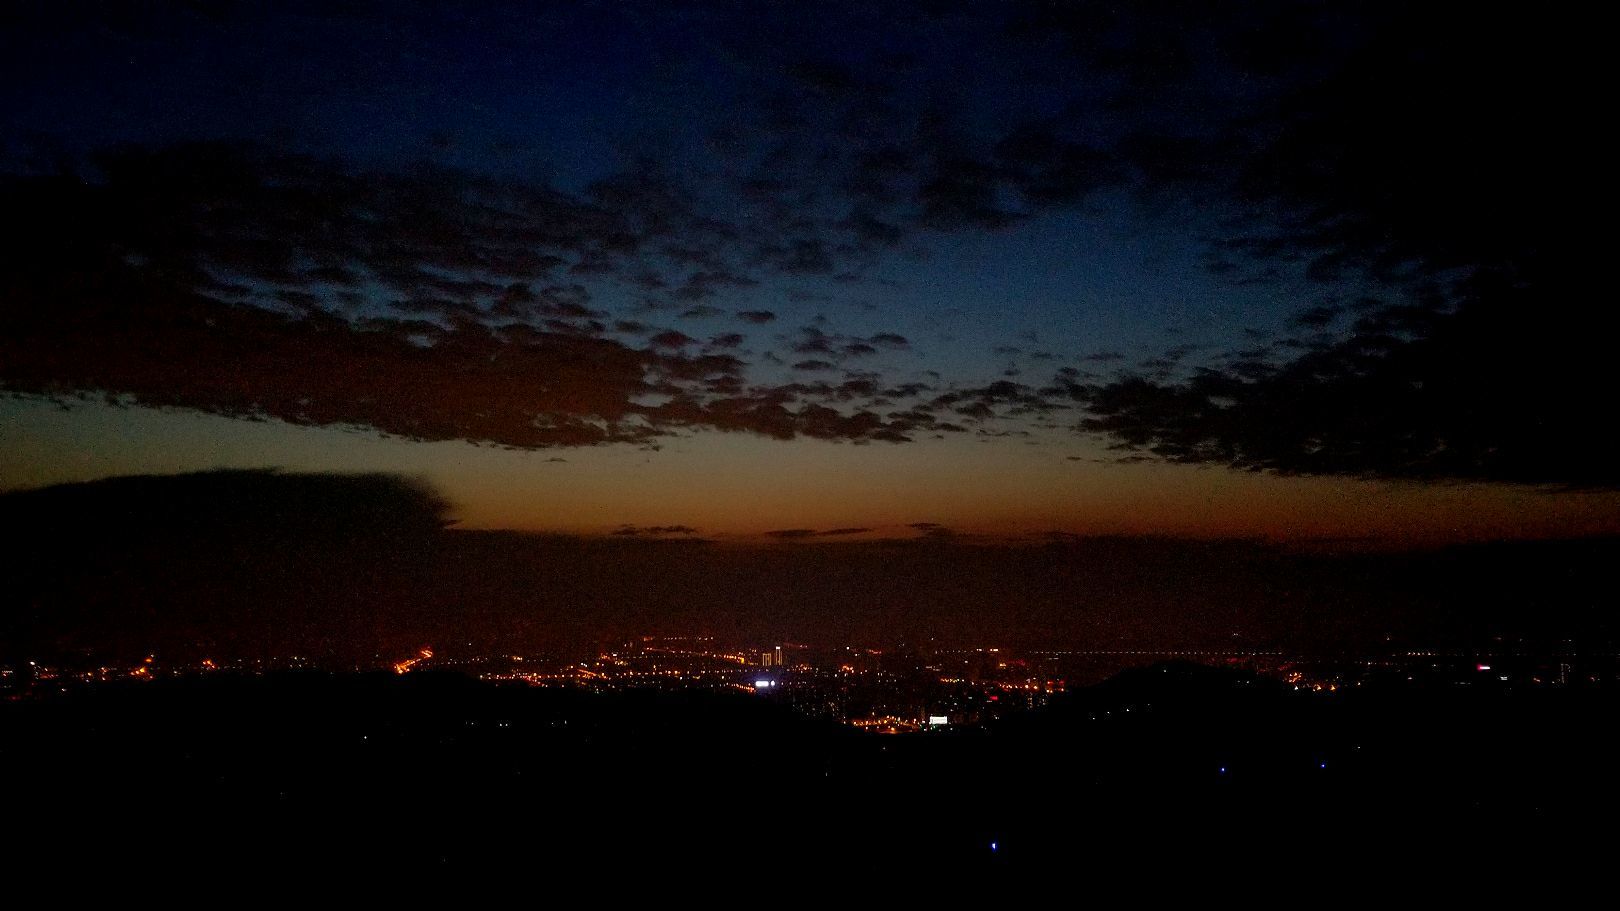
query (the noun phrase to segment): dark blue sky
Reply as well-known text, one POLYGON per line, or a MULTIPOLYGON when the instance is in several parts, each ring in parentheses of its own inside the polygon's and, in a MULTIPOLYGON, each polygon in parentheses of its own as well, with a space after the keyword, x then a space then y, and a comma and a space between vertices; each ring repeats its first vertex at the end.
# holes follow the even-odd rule
POLYGON ((413 466, 457 493, 475 523, 590 528, 632 521, 708 521, 738 533, 812 521, 876 524, 945 516, 966 526, 1264 533, 1489 534, 1534 502, 1531 533, 1600 524, 1610 505, 1612 439, 1583 416, 1602 387, 1580 332, 1542 307, 1555 269, 1553 230, 1540 231, 1548 145, 1572 131, 1547 100, 1573 101, 1580 80, 1541 65, 1565 41, 1556 23, 1466 20, 1378 5, 1263 3, 1232 12, 1166 2, 1119 10, 1085 4, 521 4, 472 13, 456 4, 194 4, 149 11, 73 3, 13 13, 0 34, 6 191, 27 243, 12 243, 14 357, 0 379, 18 397, 1 406, 24 432, 5 464, 14 486, 159 466, 137 439, 185 438, 193 459, 159 459, 168 468, 275 462, 350 468, 413 466), (724 480, 778 464, 818 481, 750 516, 747 491, 724 480), (667 490, 695 483, 683 457, 719 465, 704 509, 667 490), (532 484, 526 508, 493 509, 493 488, 532 484), (868 517, 859 503, 897 485, 916 489, 868 517), (599 491, 545 514, 561 483, 599 491), (1257 497, 1279 503, 1242 520, 1218 513, 1257 497), (597 480, 555 481, 560 459, 597 480), (77 401, 66 426, 45 404, 77 401), (1390 504, 1370 518, 1356 490, 1390 504), (1548 483, 1589 493, 1526 496, 1548 483), (518 453, 470 455, 469 442, 518 453), (1328 501, 1344 516, 1313 525, 1328 501))

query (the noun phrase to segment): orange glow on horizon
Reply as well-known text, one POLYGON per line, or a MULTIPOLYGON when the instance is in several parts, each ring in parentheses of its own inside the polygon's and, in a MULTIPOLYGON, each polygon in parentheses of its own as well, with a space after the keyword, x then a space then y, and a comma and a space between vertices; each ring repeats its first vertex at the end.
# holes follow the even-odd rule
POLYGON ((44 403, 12 402, 27 433, 0 453, 0 475, 34 486, 134 473, 170 473, 224 467, 279 466, 289 471, 384 471, 426 479, 454 504, 457 527, 605 536, 624 526, 688 526, 710 541, 776 542, 769 531, 867 529, 860 533, 792 539, 798 544, 916 537, 915 523, 935 523, 958 533, 1010 540, 1039 540, 1047 533, 1208 538, 1252 537, 1282 542, 1360 541, 1370 546, 1428 545, 1477 540, 1564 537, 1620 532, 1620 492, 1552 492, 1528 486, 1365 481, 1340 478, 1281 477, 1204 467, 1096 462, 1110 455, 1083 437, 1059 435, 1017 444, 955 439, 861 446, 808 440, 780 441, 740 434, 706 433, 670 440, 656 453, 621 445, 567 450, 513 451, 455 443, 419 443, 360 433, 236 421, 205 415, 82 404, 68 412, 44 403))

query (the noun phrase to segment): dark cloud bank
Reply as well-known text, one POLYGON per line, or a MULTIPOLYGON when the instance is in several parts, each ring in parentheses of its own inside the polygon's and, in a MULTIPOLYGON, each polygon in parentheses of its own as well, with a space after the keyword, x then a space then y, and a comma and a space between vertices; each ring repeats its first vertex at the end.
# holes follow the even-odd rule
MULTIPOLYGON (((99 183, 72 177, 16 177, 0 185, 14 232, 3 256, 4 299, 0 306, 0 380, 12 392, 61 396, 103 392, 114 400, 319 426, 353 425, 416 440, 462 440, 525 448, 648 441, 686 427, 743 430, 781 438, 898 439, 932 420, 925 416, 888 418, 867 408, 836 409, 816 403, 817 388, 749 385, 730 338, 710 352, 684 333, 668 329, 641 343, 610 332, 587 289, 570 275, 581 262, 602 261, 617 269, 654 255, 645 249, 701 234, 691 213, 673 214, 652 186, 604 186, 584 200, 519 183, 497 183, 461 173, 353 174, 334 164, 221 145, 194 145, 153 152, 126 149, 102 159, 99 183)), ((715 272, 692 273, 712 284, 715 272)))
POLYGON ((1015 546, 933 536, 907 541, 731 546, 692 541, 681 526, 592 539, 454 530, 444 520, 446 504, 421 485, 389 476, 223 471, 179 476, 121 478, 0 495, 0 522, 8 532, 0 642, 18 655, 85 658, 312 656, 321 660, 373 662, 431 645, 500 652, 544 649, 643 634, 703 634, 839 644, 937 637, 943 642, 1138 647, 1353 647, 1369 643, 1474 644, 1502 635, 1564 638, 1613 635, 1613 616, 1598 599, 1617 553, 1613 539, 1468 547, 1408 554, 1305 554, 1251 542, 1060 536, 1015 546))
POLYGON ((1255 66, 1307 67, 1286 81, 1254 120, 1177 141, 1193 159, 1223 162, 1222 170, 1179 182, 1227 208, 1211 265, 1249 274, 1279 264, 1298 264, 1321 287, 1324 303, 1302 308, 1293 325, 1307 334, 1229 355, 1170 382, 1139 374, 1084 389, 1085 429, 1164 459, 1290 473, 1433 479, 1478 479, 1613 487, 1620 478, 1620 438, 1600 415, 1618 388, 1606 353, 1617 322, 1591 292, 1608 281, 1586 229, 1568 206, 1589 194, 1607 168, 1591 156, 1592 58, 1563 18, 1488 12, 1459 17, 1444 9, 1372 4, 1351 20, 1314 20, 1327 7, 1293 5, 1301 30, 1296 45, 1246 45, 1235 35, 1223 46, 1266 54, 1255 66), (1376 298, 1355 293, 1356 286, 1379 288, 1376 298))
MULTIPOLYGON (((1620 453, 1607 413, 1617 386, 1607 363, 1616 326, 1588 219, 1603 221, 1594 65, 1579 30, 1560 15, 1388 4, 1260 3, 1229 11, 1170 1, 1116 9, 1087 4, 919 5, 874 21, 857 6, 827 6, 815 20, 771 14, 747 30, 727 6, 681 5, 646 14, 656 26, 701 31, 690 51, 729 66, 728 111, 707 139, 722 176, 695 176, 677 161, 646 157, 575 192, 431 164, 363 165, 234 142, 192 142, 50 158, 14 153, 0 190, 9 235, 0 253, 0 385, 16 394, 82 396, 319 426, 358 426, 421 441, 456 439, 526 448, 653 441, 694 428, 890 443, 977 429, 1073 428, 1150 458, 1288 473, 1615 486, 1620 453), (1152 217, 1177 220, 1205 238, 1209 269, 1237 285, 1302 274, 1322 290, 1298 302, 1297 333, 1229 351, 1177 348, 1133 366, 1111 351, 1107 375, 1066 368, 1036 383, 944 377, 938 389, 851 365, 910 345, 894 332, 858 337, 807 326, 782 352, 750 350, 747 333, 776 320, 776 307, 752 299, 769 281, 807 277, 857 286, 884 257, 921 254, 942 233, 996 231, 1091 203, 1102 192, 1130 195, 1152 217), (1005 102, 991 110, 953 94, 960 70, 928 55, 959 37, 1005 102), (668 324, 675 314, 728 323, 706 343, 668 324), (760 380, 753 367, 795 364, 802 380, 760 380), (899 53, 868 45, 869 35, 890 36, 899 53)), ((1075 363, 1104 364, 1081 339, 1071 340, 1075 363)))

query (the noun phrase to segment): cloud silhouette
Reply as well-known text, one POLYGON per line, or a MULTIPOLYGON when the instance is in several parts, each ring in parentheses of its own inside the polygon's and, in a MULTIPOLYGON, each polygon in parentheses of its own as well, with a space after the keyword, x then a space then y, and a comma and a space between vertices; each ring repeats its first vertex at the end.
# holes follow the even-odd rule
POLYGON ((434 558, 449 522, 449 503, 423 482, 387 474, 294 474, 267 469, 215 471, 169 476, 130 476, 0 494, 0 523, 28 533, 7 536, 8 556, 0 580, 20 600, 0 613, 0 661, 10 649, 38 648, 42 654, 92 648, 107 656, 224 654, 372 654, 410 622, 409 611, 384 619, 378 614, 399 580, 434 558))
POLYGON ((873 529, 865 527, 847 527, 822 530, 800 528, 776 530, 765 532, 764 536, 783 540, 799 540, 816 537, 840 537, 865 533, 873 529))
POLYGON ((684 526, 662 526, 673 537, 531 535, 446 528, 444 501, 417 482, 383 475, 300 475, 273 471, 126 478, 0 494, 0 521, 28 532, 12 536, 0 577, 11 597, 0 612, 0 658, 71 656, 137 660, 155 650, 167 661, 304 655, 340 667, 451 640, 497 655, 625 636, 725 630, 739 636, 839 644, 921 634, 949 642, 1060 642, 1079 634, 1142 641, 1227 643, 1233 630, 1288 647, 1383 641, 1390 631, 1420 642, 1469 642, 1510 629, 1551 638, 1613 638, 1615 618, 1585 597, 1613 573, 1617 540, 1546 542, 1389 554, 1349 547, 1345 555, 1299 552, 1255 542, 1052 535, 1030 542, 950 539, 939 523, 913 523, 927 542, 845 541, 836 547, 694 546, 684 526), (1186 610, 1186 579, 1194 579, 1214 610, 1186 610), (1471 605, 1461 628, 1451 604, 1471 605))
MULTIPOLYGON (((1459 23, 1437 12, 1374 7, 1364 11, 1351 33, 1336 33, 1331 19, 1307 13, 1260 37, 1219 19, 1185 30, 1149 17, 1143 27, 1189 61, 1214 49, 1234 67, 1256 74, 1277 102, 1256 120, 1233 117, 1228 106, 1213 105, 1172 132, 1140 132, 1119 147, 1123 158, 1153 188, 1231 213, 1212 234, 1211 262, 1222 274, 1263 281, 1293 267, 1315 282, 1380 287, 1384 302, 1348 294, 1300 309, 1291 326, 1318 334, 1224 352, 1184 371, 1181 359, 1156 359, 1135 372, 1075 392, 1089 413, 1079 424, 1125 449, 1163 459, 1286 473, 1614 487, 1620 480, 1620 442, 1601 414, 1620 386, 1604 365, 1617 322, 1610 309, 1591 306, 1585 288, 1604 283, 1587 240, 1569 234, 1557 201, 1579 198, 1602 171, 1585 154, 1584 123, 1557 115, 1544 103, 1547 97, 1583 98, 1584 87, 1544 69, 1504 72, 1491 48, 1511 44, 1529 59, 1571 54, 1561 29, 1547 21, 1488 14, 1459 23), (1350 326, 1333 330, 1347 312, 1360 315, 1350 326)), ((1173 78, 1166 91, 1191 98, 1201 89, 1173 78)), ((1163 74, 1133 75, 1139 88, 1163 74)))
POLYGON ((60 399, 107 395, 119 402, 525 448, 651 441, 693 429, 895 443, 964 429, 1009 434, 1062 421, 1149 456, 1279 471, 1611 484, 1614 448, 1599 418, 1617 385, 1602 365, 1615 318, 1588 300, 1606 284, 1596 244, 1566 216, 1608 173, 1590 119, 1564 112, 1598 110, 1596 55, 1557 18, 1486 10, 1466 18, 1400 4, 1258 2, 1236 11, 1177 1, 1143 6, 993 5, 874 18, 858 5, 829 5, 814 22, 770 9, 743 42, 727 28, 690 28, 736 14, 703 2, 635 13, 647 33, 676 35, 684 63, 724 61, 727 117, 703 137, 704 169, 650 144, 612 171, 564 188, 418 161, 378 165, 210 142, 33 155, 7 150, 0 199, 15 230, 0 252, 0 389, 60 399), (1212 274, 1234 285, 1310 280, 1289 336, 1199 353, 1098 351, 1079 357, 1091 365, 1138 363, 1137 375, 1060 375, 1045 387, 1010 388, 955 374, 897 402, 905 378, 880 373, 887 352, 911 349, 907 336, 819 325, 784 340, 794 354, 774 354, 747 333, 778 318, 769 302, 813 299, 806 278, 838 289, 880 285, 879 263, 925 258, 941 233, 990 233, 1091 205, 1103 194, 1186 215, 1212 274), (782 381, 779 364, 830 374, 852 362, 881 365, 870 385, 782 381), (705 331, 709 346, 659 320, 727 319, 741 332, 705 331), (1501 48, 1565 67, 1501 65, 1501 48), (963 47, 984 62, 969 79, 958 66, 963 47), (872 34, 910 54, 873 56, 872 34))
POLYGON ((697 529, 684 525, 652 526, 644 526, 624 525, 613 531, 610 535, 622 537, 630 537, 680 535, 697 535, 697 529))
MULTIPOLYGON (((0 194, 14 223, 29 227, 0 254, 7 292, 0 304, 0 389, 59 398, 103 394, 118 402, 319 426, 360 426, 413 440, 461 440, 524 448, 647 441, 681 428, 699 426, 779 437, 903 441, 908 432, 868 409, 841 410, 848 397, 817 402, 816 390, 748 384, 746 362, 727 354, 687 354, 698 340, 671 328, 651 333, 644 349, 613 335, 586 286, 556 277, 568 263, 590 262, 592 274, 716 260, 673 286, 744 286, 723 260, 748 253, 690 211, 670 186, 647 176, 599 182, 582 197, 445 170, 426 175, 353 171, 338 163, 231 145, 199 144, 156 150, 125 148, 102 157, 97 180, 35 174, 4 177, 0 194)), ((651 330, 640 321, 616 320, 613 331, 635 335, 651 330)), ((738 348, 740 334, 722 334, 713 347, 738 348)), ((767 311, 743 311, 745 323, 765 322, 767 311)))
POLYGON ((1122 448, 1175 462, 1211 463, 1290 474, 1330 474, 1382 478, 1474 480, 1599 487, 1620 487, 1620 436, 1602 415, 1615 382, 1603 356, 1606 341, 1567 336, 1572 325, 1590 324, 1590 316, 1546 301, 1537 321, 1524 318, 1526 288, 1514 282, 1474 280, 1456 312, 1395 308, 1361 318, 1348 337, 1277 362, 1258 356, 1200 370, 1183 382, 1130 377, 1084 389, 1083 429, 1103 435, 1122 448))

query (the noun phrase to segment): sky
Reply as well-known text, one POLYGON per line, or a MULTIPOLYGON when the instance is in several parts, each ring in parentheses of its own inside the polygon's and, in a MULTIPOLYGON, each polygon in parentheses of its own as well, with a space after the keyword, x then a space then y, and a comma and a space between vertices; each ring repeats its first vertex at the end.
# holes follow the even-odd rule
POLYGON ((0 191, 8 230, 0 243, 0 489, 225 467, 402 474, 431 483, 462 528, 802 542, 926 536, 1154 535, 1407 545, 1620 532, 1620 454, 1609 416, 1613 315, 1592 301, 1602 255, 1570 211, 1601 204, 1594 65, 1567 21, 1385 4, 1259 3, 1221 10, 1194 3, 637 4, 201 3, 131 7, 73 2, 8 10, 0 24, 0 191))

